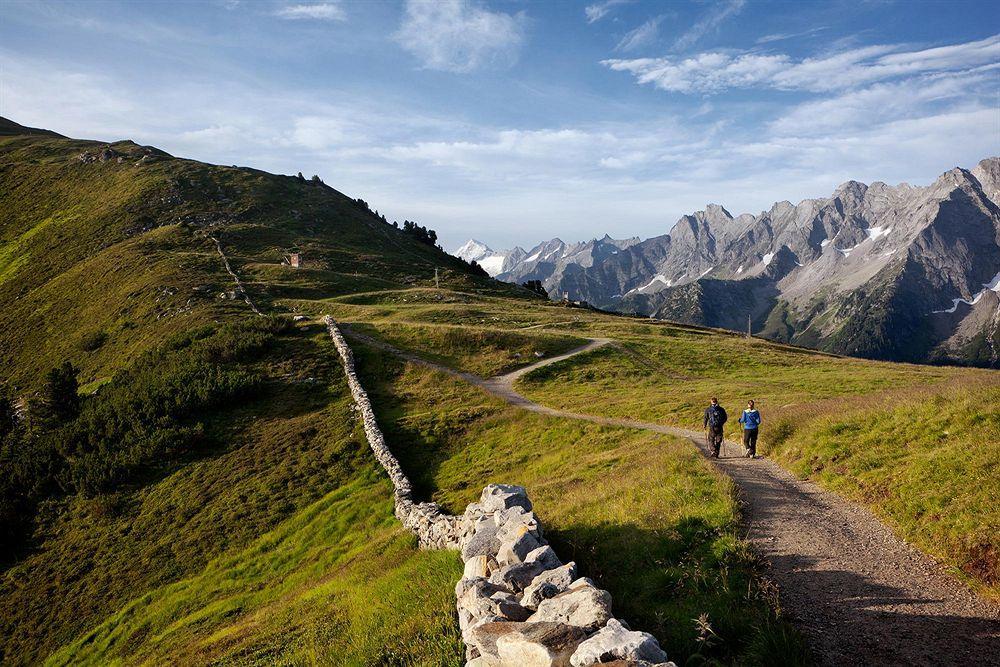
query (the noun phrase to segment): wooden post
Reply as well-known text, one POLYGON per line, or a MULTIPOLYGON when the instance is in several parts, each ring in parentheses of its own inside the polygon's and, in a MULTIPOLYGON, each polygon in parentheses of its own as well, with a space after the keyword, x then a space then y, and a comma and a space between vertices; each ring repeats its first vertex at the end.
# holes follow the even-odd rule
POLYGON ((439 284, 439 278, 438 269, 439 268, 435 267, 435 283, 436 289, 440 289, 439 284))

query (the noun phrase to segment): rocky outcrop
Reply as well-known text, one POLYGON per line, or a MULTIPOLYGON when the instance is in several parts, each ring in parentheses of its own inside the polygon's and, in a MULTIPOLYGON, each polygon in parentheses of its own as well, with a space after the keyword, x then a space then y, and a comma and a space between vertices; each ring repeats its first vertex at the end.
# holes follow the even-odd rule
POLYGON ((470 504, 461 516, 448 515, 436 503, 415 503, 412 486, 386 444, 367 395, 358 378, 351 350, 332 317, 324 318, 342 361, 350 390, 358 408, 365 434, 373 453, 391 479, 394 489, 395 515, 416 536, 422 548, 459 550, 464 564, 463 575, 455 587, 458 621, 467 650, 467 665, 478 667, 515 666, 548 666, 582 667, 610 662, 637 667, 669 664, 665 654, 650 634, 630 631, 624 623, 613 618, 611 595, 588 578, 579 578, 574 562, 563 564, 546 539, 524 487, 492 483, 483 490, 478 502, 470 504))

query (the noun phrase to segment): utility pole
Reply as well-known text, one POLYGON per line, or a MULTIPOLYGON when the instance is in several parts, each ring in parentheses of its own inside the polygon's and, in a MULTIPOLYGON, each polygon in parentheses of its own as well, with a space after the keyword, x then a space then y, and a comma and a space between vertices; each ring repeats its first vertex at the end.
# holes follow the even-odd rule
POLYGON ((748 339, 752 338, 751 327, 751 316, 748 312, 748 315, 747 337, 748 339))
POLYGON ((436 289, 440 289, 439 284, 439 278, 438 269, 436 266, 434 270, 435 272, 435 283, 436 289))

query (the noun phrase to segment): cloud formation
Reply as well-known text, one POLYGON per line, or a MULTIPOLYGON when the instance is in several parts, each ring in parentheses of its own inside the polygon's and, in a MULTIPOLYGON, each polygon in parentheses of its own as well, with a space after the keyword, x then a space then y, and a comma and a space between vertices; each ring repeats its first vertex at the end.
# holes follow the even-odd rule
POLYGON ((673 51, 682 51, 691 47, 707 34, 715 30, 728 19, 738 14, 746 4, 746 0, 726 0, 717 4, 709 11, 707 15, 697 22, 680 36, 673 44, 673 51))
POLYGON ((592 4, 585 7, 584 12, 588 23, 594 23, 600 20, 610 13, 613 8, 618 5, 626 4, 632 0, 605 0, 605 1, 592 4))
POLYGON ((618 51, 630 51, 647 46, 655 43, 659 36, 659 25, 666 17, 666 15, 661 15, 648 20, 636 28, 629 32, 623 37, 615 48, 618 51))
POLYGON ((277 10, 275 14, 277 17, 290 20, 322 20, 345 21, 347 18, 345 11, 339 4, 326 2, 328 3, 304 4, 297 4, 287 5, 277 10))
POLYGON ((964 70, 976 67, 991 67, 1000 61, 1000 35, 981 40, 908 52, 899 45, 877 45, 852 49, 821 57, 796 60, 785 54, 707 52, 686 58, 604 59, 603 64, 614 70, 632 73, 639 84, 649 84, 666 91, 685 93, 718 93, 735 88, 762 88, 816 92, 836 91, 900 77, 935 72, 964 70))
POLYGON ((407 51, 418 58, 424 68, 436 70, 463 73, 486 67, 505 67, 516 63, 524 39, 525 19, 523 12, 515 15, 487 10, 468 0, 408 0, 402 24, 393 37, 407 51))

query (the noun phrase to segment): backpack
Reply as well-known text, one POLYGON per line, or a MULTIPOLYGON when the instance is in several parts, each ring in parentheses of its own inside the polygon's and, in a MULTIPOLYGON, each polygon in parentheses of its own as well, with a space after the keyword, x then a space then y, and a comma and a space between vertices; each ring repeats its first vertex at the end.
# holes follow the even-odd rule
POLYGON ((708 409, 708 425, 713 428, 721 428, 724 424, 726 420, 726 414, 724 409, 720 406, 710 406, 708 409))

